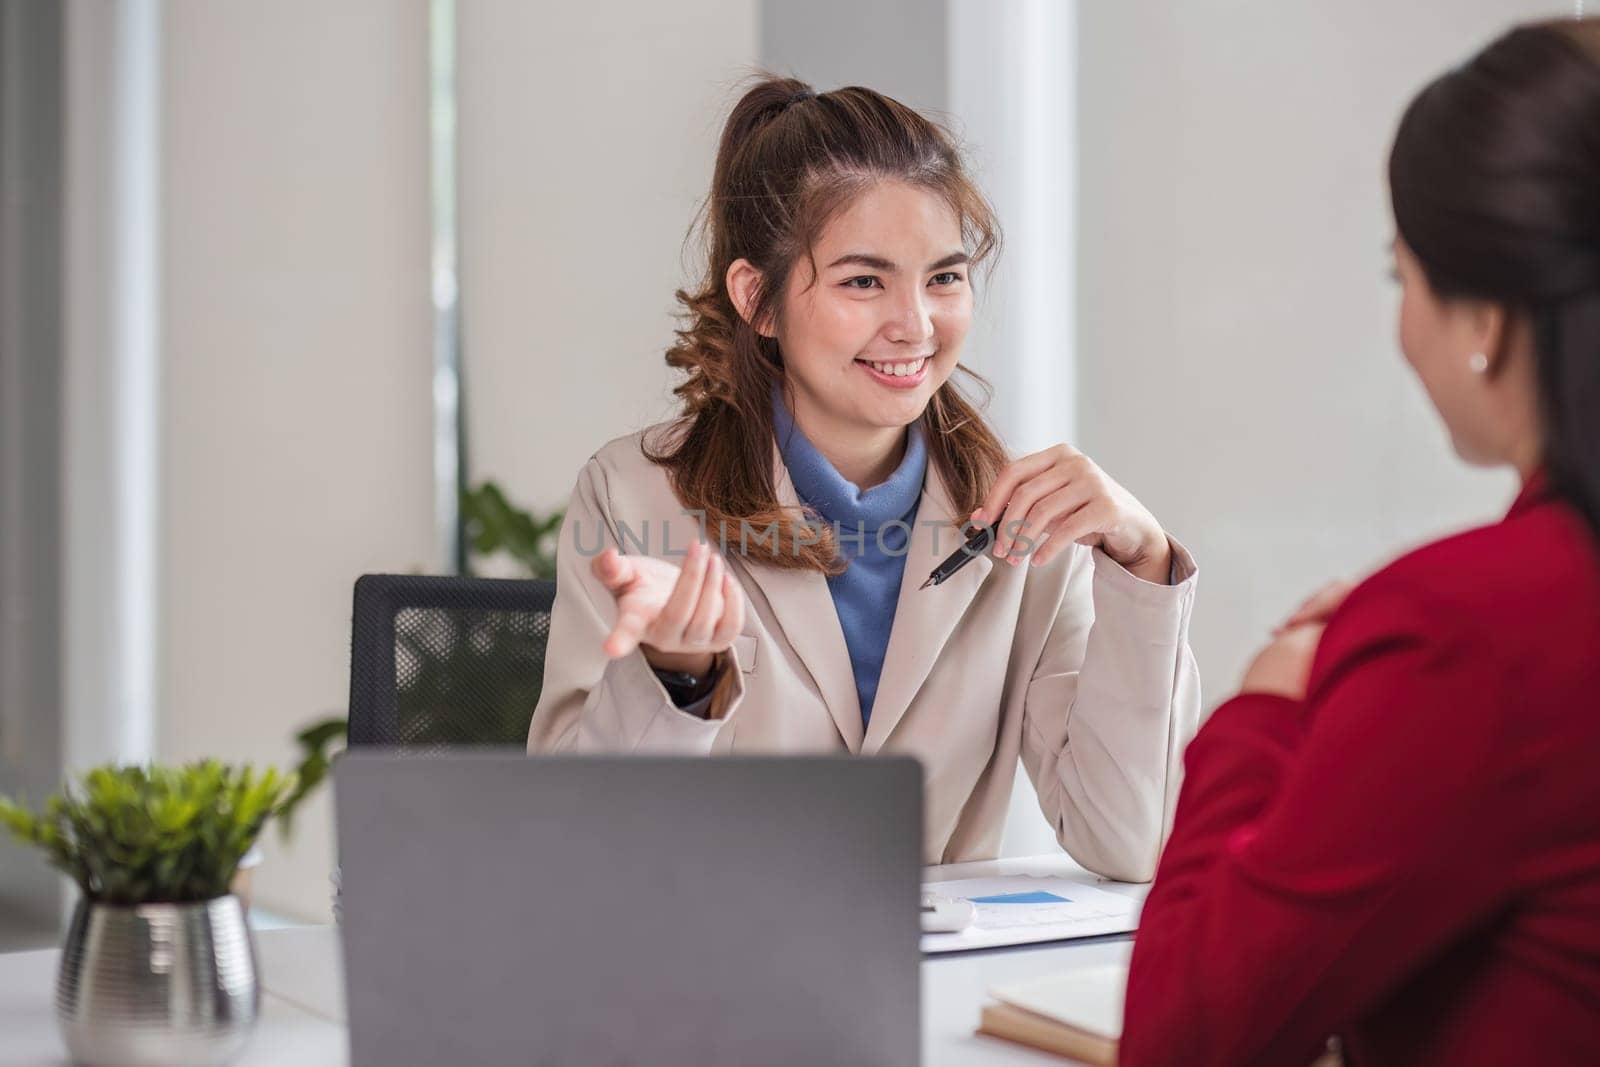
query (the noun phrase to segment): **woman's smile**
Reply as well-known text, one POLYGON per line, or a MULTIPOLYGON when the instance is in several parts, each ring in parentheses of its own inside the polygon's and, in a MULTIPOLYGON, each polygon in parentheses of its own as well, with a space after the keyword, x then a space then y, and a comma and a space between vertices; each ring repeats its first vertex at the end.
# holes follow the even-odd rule
POLYGON ((921 385, 927 378, 934 357, 928 356, 909 360, 881 361, 858 359, 854 362, 874 380, 887 387, 897 389, 910 389, 921 385))

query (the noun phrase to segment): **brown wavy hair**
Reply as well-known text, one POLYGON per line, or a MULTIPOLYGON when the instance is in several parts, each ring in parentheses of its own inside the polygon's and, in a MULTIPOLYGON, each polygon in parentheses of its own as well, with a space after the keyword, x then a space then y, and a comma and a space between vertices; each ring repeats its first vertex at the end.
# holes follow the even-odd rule
MULTIPOLYGON (((867 88, 848 87, 818 94, 802 81, 768 75, 759 77, 736 103, 722 131, 710 193, 695 224, 706 248, 706 269, 698 288, 676 292, 685 319, 665 360, 688 375, 674 391, 682 402, 682 417, 666 440, 645 445, 646 457, 665 468, 684 508, 703 512, 706 530, 735 538, 742 529, 778 531, 771 562, 776 567, 836 573, 844 567, 826 527, 800 536, 799 524, 817 517, 780 506, 773 481, 773 388, 786 386, 782 354, 775 338, 762 336, 750 322, 781 321, 784 285, 800 256, 809 256, 823 228, 859 195, 881 181, 897 181, 935 193, 955 211, 973 268, 992 261, 1002 241, 997 217, 968 175, 955 140, 944 128, 903 104, 867 88), (762 274, 749 322, 736 311, 725 282, 729 267, 742 257, 762 274)), ((1006 461, 1004 446, 979 412, 991 393, 988 383, 966 367, 957 366, 982 392, 982 401, 972 401, 950 380, 941 386, 920 418, 930 460, 948 488, 959 517, 976 509, 1006 461)))

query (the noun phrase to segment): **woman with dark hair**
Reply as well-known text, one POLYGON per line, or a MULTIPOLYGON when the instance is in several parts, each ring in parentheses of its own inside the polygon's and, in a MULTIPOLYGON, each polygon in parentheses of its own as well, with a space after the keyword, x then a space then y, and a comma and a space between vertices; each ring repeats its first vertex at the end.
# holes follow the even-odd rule
POLYGON ((581 471, 561 537, 558 584, 543 691, 530 728, 530 751, 914 754, 925 765, 925 857, 930 864, 995 857, 1020 757, 1062 845, 1084 865, 1116 878, 1148 880, 1175 795, 1177 758, 1198 717, 1199 683, 1186 638, 1196 567, 1148 511, 1083 455, 1063 444, 1014 461, 953 379, 974 308, 971 274, 997 250, 998 225, 946 132, 908 107, 858 86, 818 94, 794 79, 765 78, 739 99, 724 127, 705 215, 707 274, 694 292, 679 292, 687 320, 666 360, 684 372, 679 419, 605 445, 581 471), (980 550, 949 579, 924 588, 929 573, 962 545, 974 523, 999 526, 992 556, 980 550))
POLYGON ((1135 939, 1120 1064, 1306 1064, 1336 1035, 1350 1064, 1592 1064, 1600 1061, 1600 22, 1591 18, 1519 27, 1423 90, 1403 116, 1389 159, 1402 348, 1466 462, 1514 467, 1523 486, 1504 521, 1421 548, 1353 589, 1327 589, 1293 616, 1247 672, 1240 695, 1217 710, 1189 748, 1177 819, 1135 939))

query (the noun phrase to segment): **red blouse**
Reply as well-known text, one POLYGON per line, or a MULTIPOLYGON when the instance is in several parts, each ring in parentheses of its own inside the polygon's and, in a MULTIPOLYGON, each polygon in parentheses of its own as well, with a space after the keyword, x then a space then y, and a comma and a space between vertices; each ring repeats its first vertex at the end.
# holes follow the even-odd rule
POLYGON ((1305 701, 1248 692, 1219 707, 1190 746, 1175 825, 1142 917, 1131 966, 1120 1064, 1308 1064, 1336 1033, 1350 1064, 1600 1064, 1600 544, 1587 524, 1535 478, 1502 522, 1433 544, 1398 561, 1357 588, 1330 621, 1318 647, 1305 701))

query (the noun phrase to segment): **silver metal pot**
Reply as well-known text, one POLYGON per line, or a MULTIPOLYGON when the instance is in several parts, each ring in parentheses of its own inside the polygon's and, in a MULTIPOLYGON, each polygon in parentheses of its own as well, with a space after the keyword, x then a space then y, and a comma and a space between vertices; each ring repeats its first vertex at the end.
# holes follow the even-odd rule
POLYGON ((260 992, 254 945, 239 899, 230 895, 202 903, 113 906, 79 900, 62 951, 57 988, 57 1016, 69 1053, 79 1064, 142 1067, 208 1067, 230 1063, 245 1047, 259 1014, 260 992))

